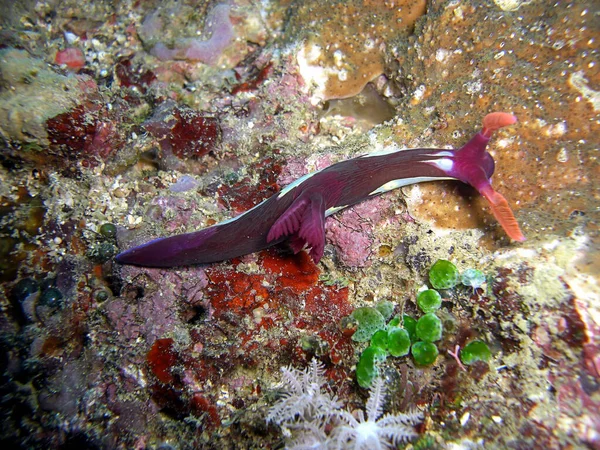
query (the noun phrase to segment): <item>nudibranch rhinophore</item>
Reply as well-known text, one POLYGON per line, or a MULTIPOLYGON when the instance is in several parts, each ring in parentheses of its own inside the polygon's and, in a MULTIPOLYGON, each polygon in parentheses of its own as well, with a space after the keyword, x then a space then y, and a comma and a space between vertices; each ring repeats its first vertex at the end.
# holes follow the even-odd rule
POLYGON ((218 262, 258 251, 287 240, 295 253, 307 247, 315 264, 322 258, 325 244, 325 221, 328 216, 359 202, 397 188, 415 183, 443 179, 457 179, 474 187, 489 203, 493 214, 511 239, 522 242, 525 238, 505 198, 493 189, 490 182, 495 163, 486 148, 493 132, 502 127, 516 123, 516 117, 508 113, 496 112, 485 116, 482 130, 473 136, 469 142, 457 150, 431 148, 401 149, 390 147, 378 152, 367 154, 334 164, 320 171, 305 175, 253 208, 234 218, 195 232, 160 238, 122 252, 115 258, 119 263, 153 267, 168 267, 218 262))

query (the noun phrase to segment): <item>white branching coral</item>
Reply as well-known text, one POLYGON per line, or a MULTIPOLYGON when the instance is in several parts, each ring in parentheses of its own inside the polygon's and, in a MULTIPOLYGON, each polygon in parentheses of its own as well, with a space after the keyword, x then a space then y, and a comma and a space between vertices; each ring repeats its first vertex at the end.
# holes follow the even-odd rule
POLYGON ((366 419, 364 411, 360 410, 353 414, 342 408, 338 400, 326 386, 323 367, 314 358, 309 367, 302 371, 291 367, 282 368, 283 377, 281 385, 283 395, 268 412, 267 421, 281 426, 286 438, 286 449, 348 449, 363 450, 393 448, 417 436, 413 427, 422 421, 422 414, 418 412, 392 415, 388 413, 382 417, 386 391, 383 379, 379 377, 374 380, 366 406, 366 419))

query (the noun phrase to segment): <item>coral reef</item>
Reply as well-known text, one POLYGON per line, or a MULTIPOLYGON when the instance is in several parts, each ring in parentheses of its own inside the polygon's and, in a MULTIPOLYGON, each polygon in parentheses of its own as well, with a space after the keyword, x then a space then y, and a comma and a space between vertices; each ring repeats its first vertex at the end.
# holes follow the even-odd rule
POLYGON ((2 448, 194 448, 270 448, 322 442, 335 446, 370 445, 423 448, 599 448, 600 368, 600 220, 597 147, 600 76, 598 69, 598 2, 591 0, 557 2, 505 0, 355 1, 125 1, 30 0, 2 3, 0 58, 0 412, 2 448), (502 129, 488 147, 496 162, 493 186, 506 195, 527 240, 509 243, 476 191, 457 181, 443 181, 398 189, 336 214, 326 221, 326 245, 318 265, 304 251, 292 256, 284 245, 213 265, 155 269, 119 265, 113 258, 118 252, 157 237, 196 231, 240 214, 309 172, 386 147, 455 148, 478 130, 482 118, 491 111, 508 111, 519 119, 508 132, 502 129), (417 297, 429 284, 429 270, 436 260, 452 261, 460 273, 459 284, 446 285, 436 298, 417 297), (417 318, 434 313, 443 329, 440 339, 418 345, 424 364, 417 364, 406 338, 416 340, 417 318), (366 338, 358 339, 366 326, 347 316, 365 309, 378 312, 366 338), (368 391, 357 382, 357 365, 366 351, 364 371, 374 383, 368 391), (274 390, 283 366, 288 381, 283 398, 274 390), (306 407, 317 397, 323 406, 322 416, 306 407))

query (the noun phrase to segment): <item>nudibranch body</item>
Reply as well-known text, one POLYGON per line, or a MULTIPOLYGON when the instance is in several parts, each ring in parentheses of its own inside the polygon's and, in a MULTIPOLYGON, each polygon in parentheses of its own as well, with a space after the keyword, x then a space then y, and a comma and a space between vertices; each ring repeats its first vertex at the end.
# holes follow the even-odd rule
POLYGON ((516 122, 516 117, 506 113, 491 113, 484 118, 482 131, 478 133, 466 144, 458 150, 450 150, 431 148, 403 149, 389 147, 379 152, 364 155, 334 164, 320 171, 306 175, 251 209, 234 218, 198 231, 154 240, 121 253, 116 258, 119 263, 153 267, 167 267, 218 262, 258 251, 287 240, 295 253, 307 247, 313 260, 317 263, 323 255, 325 243, 325 220, 329 215, 367 199, 406 185, 440 179, 457 179, 473 186, 488 200, 494 215, 511 238, 521 242, 524 238, 506 200, 491 187, 490 179, 494 171, 494 161, 486 149, 493 131, 516 122))

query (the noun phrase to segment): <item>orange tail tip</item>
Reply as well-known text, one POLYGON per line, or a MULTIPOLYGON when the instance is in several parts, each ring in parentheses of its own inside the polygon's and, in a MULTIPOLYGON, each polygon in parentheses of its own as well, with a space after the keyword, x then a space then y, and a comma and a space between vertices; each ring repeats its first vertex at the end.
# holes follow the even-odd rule
POLYGON ((495 112, 486 115, 483 120, 483 125, 482 134, 487 137, 490 138, 492 133, 500 128, 511 125, 517 122, 517 118, 513 115, 508 113, 502 112, 495 112))
POLYGON ((493 190, 490 185, 489 189, 484 189, 481 193, 489 203, 493 214, 510 238, 516 241, 522 242, 526 239, 522 232, 506 199, 499 193, 493 190))

